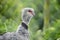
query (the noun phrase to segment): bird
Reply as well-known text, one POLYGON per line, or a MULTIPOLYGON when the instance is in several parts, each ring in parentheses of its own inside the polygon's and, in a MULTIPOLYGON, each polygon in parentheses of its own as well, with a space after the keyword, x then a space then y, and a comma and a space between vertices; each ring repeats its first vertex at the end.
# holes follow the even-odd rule
POLYGON ((22 13, 21 17, 22 21, 21 24, 20 24, 15 32, 8 32, 4 34, 1 36, 0 35, 0 40, 29 40, 29 35, 28 26, 33 16, 35 15, 34 10, 33 8, 24 8, 22 9, 22 13))

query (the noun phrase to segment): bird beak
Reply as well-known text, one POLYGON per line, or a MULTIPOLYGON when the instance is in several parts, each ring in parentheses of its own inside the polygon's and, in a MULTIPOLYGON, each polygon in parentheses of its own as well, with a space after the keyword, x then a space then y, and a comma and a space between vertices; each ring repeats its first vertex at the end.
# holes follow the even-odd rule
POLYGON ((35 13, 33 12, 28 12, 31 14, 34 16, 35 16, 35 13))
POLYGON ((35 15, 35 13, 33 12, 28 12, 28 13, 33 15, 34 17, 35 15))
POLYGON ((35 16, 35 15, 34 11, 32 15, 35 16))

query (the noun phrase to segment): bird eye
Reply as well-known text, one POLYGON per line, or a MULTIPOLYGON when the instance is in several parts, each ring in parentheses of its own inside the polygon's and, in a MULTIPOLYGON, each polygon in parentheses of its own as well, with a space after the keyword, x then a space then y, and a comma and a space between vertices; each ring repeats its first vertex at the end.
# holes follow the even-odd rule
POLYGON ((30 10, 27 11, 32 13, 32 11, 30 10))
POLYGON ((33 15, 34 15, 32 10, 28 10, 29 13, 33 15))

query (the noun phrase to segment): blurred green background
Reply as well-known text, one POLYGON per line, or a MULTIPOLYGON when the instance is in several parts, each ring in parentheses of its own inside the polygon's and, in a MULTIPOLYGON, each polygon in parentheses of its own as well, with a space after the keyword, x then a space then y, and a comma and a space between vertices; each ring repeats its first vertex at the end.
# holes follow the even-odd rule
MULTIPOLYGON (((42 40, 43 37, 43 40, 58 40, 56 39, 60 38, 60 0, 51 0, 48 2, 50 2, 47 6, 49 5, 49 9, 47 10, 51 11, 49 12, 50 14, 50 18, 49 16, 50 21, 49 24, 49 28, 47 30, 46 34, 43 36, 41 36, 41 32, 40 27, 42 27, 42 23, 44 15, 43 16, 44 11, 44 7, 45 3, 44 2, 46 1, 42 0, 0 0, 0 33, 1 35, 7 32, 17 31, 16 30, 18 26, 19 24, 20 26, 21 20, 21 10, 24 8, 29 7, 34 8, 35 12, 35 15, 31 21, 29 25, 30 39, 31 40, 42 40), (41 37, 42 37, 42 38, 41 39, 41 37)), ((45 11, 46 13, 48 12, 46 11, 45 11)), ((47 9, 47 7, 45 8, 47 9)))

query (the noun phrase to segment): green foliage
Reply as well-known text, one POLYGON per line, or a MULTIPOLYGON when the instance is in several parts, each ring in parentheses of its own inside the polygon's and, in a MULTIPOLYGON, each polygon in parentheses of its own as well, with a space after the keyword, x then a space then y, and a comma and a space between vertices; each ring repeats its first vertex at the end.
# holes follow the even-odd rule
POLYGON ((12 32, 10 31, 15 31, 17 27, 21 20, 20 11, 21 7, 18 3, 19 1, 18 0, 14 0, 14 3, 13 0, 2 0, 0 3, 0 34, 2 34, 9 31, 12 32), (19 8, 20 8, 20 9, 19 10, 19 8), (14 29, 13 30, 13 28, 14 28, 14 29))

